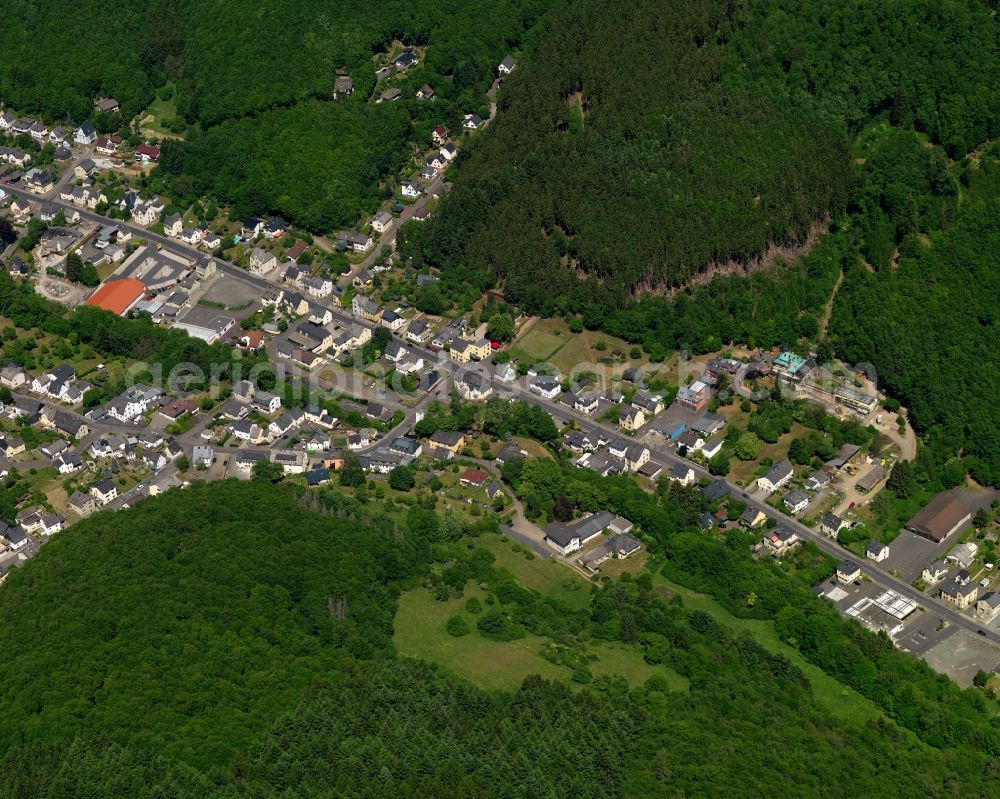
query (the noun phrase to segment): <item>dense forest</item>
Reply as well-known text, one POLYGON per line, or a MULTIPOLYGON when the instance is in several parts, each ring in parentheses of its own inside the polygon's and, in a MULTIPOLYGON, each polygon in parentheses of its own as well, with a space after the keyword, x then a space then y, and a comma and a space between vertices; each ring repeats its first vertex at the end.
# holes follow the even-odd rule
POLYGON ((554 4, 554 0, 506 0, 499 2, 448 0, 390 0, 380 3, 334 3, 321 8, 308 0, 280 0, 262 7, 242 0, 125 0, 115 4, 115 25, 102 24, 108 9, 92 0, 78 2, 10 0, 4 6, 4 24, 0 30, 0 98, 21 112, 81 120, 91 115, 93 98, 106 95, 119 99, 124 117, 130 118, 148 105, 157 90, 170 82, 178 86, 177 111, 182 118, 205 125, 295 103, 308 98, 330 98, 336 69, 345 67, 354 75, 356 91, 366 98, 375 83, 373 54, 384 52, 394 40, 429 48, 423 67, 427 77, 449 82, 440 89, 448 98, 477 102, 491 81, 491 70, 509 47, 516 45, 554 4))
POLYGON ((578 0, 553 15, 537 51, 509 81, 500 99, 501 117, 465 159, 459 179, 433 225, 420 235, 427 259, 447 268, 502 282, 509 297, 532 311, 549 310, 547 297, 580 291, 579 278, 598 284, 621 305, 636 289, 676 285, 711 264, 749 265, 775 245, 800 245, 828 215, 845 210, 851 183, 850 145, 865 125, 878 117, 921 132, 955 158, 995 134, 1000 106, 1000 65, 995 14, 978 0, 943 4, 926 0, 869 1, 844 5, 827 0, 661 3, 650 1, 625 4, 578 0))
MULTIPOLYGON (((583 609, 521 586, 475 539, 496 522, 454 523, 421 502, 367 504, 330 491, 318 495, 264 481, 199 484, 116 514, 97 514, 56 537, 0 589, 0 711, 0 794, 25 799, 196 797, 566 797, 942 796, 988 794, 998 745, 976 694, 930 676, 926 667, 845 621, 770 565, 751 561, 741 539, 710 553, 703 535, 685 533, 699 495, 684 488, 648 496, 624 479, 604 480, 546 461, 527 461, 512 476, 519 490, 565 491, 573 479, 590 483, 580 500, 597 499, 640 520, 649 544, 672 577, 717 593, 757 587, 762 600, 752 615, 777 618, 782 634, 825 657, 830 646, 846 653, 825 667, 842 670, 845 683, 871 658, 904 689, 892 702, 896 715, 936 684, 940 711, 902 719, 925 743, 885 717, 864 725, 836 718, 818 702, 800 668, 656 589, 649 572, 596 586, 583 609), (397 596, 421 583, 439 594, 460 596, 469 583, 488 590, 493 609, 481 615, 478 633, 505 640, 530 632, 548 637, 570 659, 577 641, 596 638, 633 646, 686 678, 690 689, 680 694, 659 676, 631 689, 618 678, 579 676, 568 685, 529 676, 516 693, 486 693, 435 668, 396 657, 391 638, 397 596), (801 590, 804 618, 790 612, 801 590)), ((813 550, 799 566, 802 580, 829 565, 813 550)))
POLYGON ((430 130, 443 123, 458 131, 463 113, 486 112, 485 96, 500 58, 537 36, 539 22, 560 0, 391 0, 381 3, 337 3, 321 7, 307 0, 282 0, 261 6, 241 0, 160 0, 116 3, 114 25, 102 24, 107 12, 95 3, 13 1, 5 5, 0 37, 0 101, 17 112, 78 121, 95 116, 91 101, 106 94, 120 100, 121 114, 97 115, 101 130, 122 129, 156 99, 172 110, 159 122, 184 139, 167 141, 156 187, 182 204, 206 195, 232 207, 238 217, 274 212, 317 233, 353 225, 379 207, 381 179, 396 172, 409 159, 411 142, 430 145, 430 130), (420 48, 420 63, 392 84, 405 92, 401 101, 376 107, 370 100, 376 83, 376 69, 402 44, 420 48), (337 70, 347 70, 354 79, 354 94, 335 103, 331 98, 337 70), (425 82, 436 89, 433 103, 414 100, 414 91, 425 82))
POLYGON ((871 362, 888 389, 907 404, 915 426, 926 434, 927 442, 946 457, 962 446, 967 466, 977 480, 994 485, 1000 484, 1000 412, 995 399, 1000 388, 1000 332, 997 315, 1000 304, 1000 199, 978 202, 963 210, 956 225, 930 239, 926 247, 915 241, 893 268, 870 272, 859 265, 848 272, 843 289, 844 299, 836 303, 832 326, 848 359, 871 362))

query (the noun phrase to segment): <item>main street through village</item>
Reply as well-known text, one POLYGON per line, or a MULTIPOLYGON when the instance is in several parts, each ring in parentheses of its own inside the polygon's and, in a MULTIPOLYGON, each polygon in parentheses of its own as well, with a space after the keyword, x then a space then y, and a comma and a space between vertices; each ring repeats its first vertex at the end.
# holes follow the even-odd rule
MULTIPOLYGON (((117 225, 131 231, 133 235, 182 256, 213 260, 220 273, 253 286, 262 292, 282 286, 278 278, 255 275, 226 261, 209 256, 189 245, 139 226, 77 208, 70 203, 58 200, 56 189, 45 200, 67 210, 76 210, 82 218, 99 225, 117 225)), ((939 598, 916 592, 908 583, 890 574, 878 564, 867 560, 862 571, 877 585, 892 590, 926 608, 948 623, 999 643, 1000 635, 991 630, 983 630, 976 622, 939 598)), ((737 485, 729 483, 730 492, 781 525, 794 531, 803 539, 811 541, 824 552, 840 559, 856 559, 855 555, 836 541, 782 513, 737 485)), ((622 432, 617 427, 598 421, 554 400, 548 400, 533 393, 520 381, 498 387, 498 393, 541 406, 563 424, 576 424, 585 429, 599 430, 614 438, 622 437, 622 432)), ((365 449, 373 449, 382 442, 411 429, 418 415, 433 400, 447 395, 443 387, 423 397, 413 407, 405 408, 390 398, 382 388, 377 391, 378 402, 404 410, 404 418, 378 442, 365 449)), ((480 371, 475 365, 463 366, 426 347, 407 341, 407 346, 420 351, 444 373, 445 382, 470 371, 480 371)), ((359 324, 374 330, 378 326, 353 317, 335 299, 316 303, 329 310, 334 318, 344 325, 359 324)), ((320 379, 321 387, 366 398, 374 398, 359 373, 355 382, 355 390, 320 379)), ((660 447, 649 447, 652 458, 668 467, 683 461, 676 452, 660 447)), ((377 255, 379 249, 395 240, 397 224, 384 234, 375 251, 364 260, 370 263, 377 255)), ((31 200, 39 200, 38 195, 13 187, 3 187, 6 192, 31 200)), ((198 426, 178 438, 187 444, 194 443, 202 429, 198 426)), ((710 477, 706 469, 688 461, 682 462, 689 464, 699 478, 710 477)), ((446 186, 438 180, 436 189, 444 190, 446 186)), ((411 214, 421 206, 411 206, 411 214)), ((421 199, 425 203, 429 195, 425 194, 421 199)))

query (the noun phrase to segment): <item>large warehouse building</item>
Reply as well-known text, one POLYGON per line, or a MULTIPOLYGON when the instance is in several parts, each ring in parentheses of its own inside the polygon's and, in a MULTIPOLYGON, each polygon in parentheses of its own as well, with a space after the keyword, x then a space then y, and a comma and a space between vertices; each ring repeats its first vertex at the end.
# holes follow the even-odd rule
POLYGON ((132 278, 125 278, 105 282, 86 300, 85 304, 105 310, 118 315, 123 315, 142 298, 146 290, 145 286, 140 280, 132 278))
POLYGON ((971 518, 973 512, 950 491, 938 495, 920 511, 907 523, 906 528, 916 534, 936 542, 942 542, 963 527, 971 518))

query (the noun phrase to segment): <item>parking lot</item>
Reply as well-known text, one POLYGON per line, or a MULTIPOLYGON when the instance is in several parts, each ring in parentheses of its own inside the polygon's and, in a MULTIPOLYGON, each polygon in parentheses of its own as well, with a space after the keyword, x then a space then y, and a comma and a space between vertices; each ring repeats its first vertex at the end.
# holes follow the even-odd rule
POLYGON ((260 288, 246 281, 242 281, 227 274, 217 273, 215 277, 210 281, 198 299, 212 304, 224 306, 229 314, 239 319, 249 316, 256 308, 261 295, 260 288))
POLYGON ((954 629, 951 634, 927 651, 922 656, 932 668, 949 676, 960 685, 970 687, 976 674, 979 670, 990 672, 1000 663, 1000 650, 994 645, 984 639, 966 630, 954 629))
POLYGON ((911 582, 920 576, 923 569, 932 562, 942 556, 954 542, 946 542, 941 545, 904 529, 891 543, 889 556, 883 564, 887 568, 898 573, 900 578, 911 582))

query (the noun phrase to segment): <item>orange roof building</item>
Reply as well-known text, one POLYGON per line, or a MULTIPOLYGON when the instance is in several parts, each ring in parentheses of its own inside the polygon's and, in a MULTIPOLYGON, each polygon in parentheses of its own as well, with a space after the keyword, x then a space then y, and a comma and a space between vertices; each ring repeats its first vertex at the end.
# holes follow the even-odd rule
POLYGON ((118 315, 123 315, 145 294, 145 286, 140 280, 133 278, 124 278, 106 282, 95 291, 86 301, 86 305, 100 308, 118 315))

